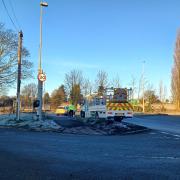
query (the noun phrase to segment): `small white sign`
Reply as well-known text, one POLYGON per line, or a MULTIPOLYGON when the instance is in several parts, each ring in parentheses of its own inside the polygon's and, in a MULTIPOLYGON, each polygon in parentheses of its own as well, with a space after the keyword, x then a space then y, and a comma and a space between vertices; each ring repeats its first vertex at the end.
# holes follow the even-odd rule
POLYGON ((42 81, 42 82, 46 81, 46 75, 42 73, 38 74, 38 80, 42 81))

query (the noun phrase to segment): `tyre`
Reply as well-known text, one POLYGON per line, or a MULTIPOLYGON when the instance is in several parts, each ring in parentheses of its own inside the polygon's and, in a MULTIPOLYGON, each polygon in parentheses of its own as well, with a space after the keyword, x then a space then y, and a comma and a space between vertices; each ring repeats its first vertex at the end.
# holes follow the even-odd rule
POLYGON ((120 122, 123 120, 123 117, 121 116, 116 116, 115 115, 114 120, 120 122))
POLYGON ((85 118, 85 113, 86 112, 82 111, 81 111, 80 115, 81 113, 81 118, 85 118))
POLYGON ((98 112, 95 112, 95 119, 99 119, 99 117, 98 112))

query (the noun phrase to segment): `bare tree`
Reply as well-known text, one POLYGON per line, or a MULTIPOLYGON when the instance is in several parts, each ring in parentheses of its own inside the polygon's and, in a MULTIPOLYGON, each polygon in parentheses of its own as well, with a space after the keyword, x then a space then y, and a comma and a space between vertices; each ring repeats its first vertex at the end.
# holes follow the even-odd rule
MULTIPOLYGON (((18 38, 16 34, 13 31, 5 29, 4 25, 0 23, 0 88, 2 89, 13 85, 17 78, 17 56, 18 42, 18 38)), ((21 75, 22 79, 32 77, 32 63, 26 59, 29 57, 29 53, 27 49, 23 47, 22 52, 22 73, 21 75)))
POLYGON ((145 91, 145 89, 148 89, 148 85, 150 89, 150 84, 148 84, 148 81, 142 74, 139 80, 138 89, 138 101, 141 97, 142 95, 143 97, 143 91, 145 91))
POLYGON ((82 71, 78 70, 74 70, 76 69, 72 70, 68 73, 65 74, 65 88, 72 103, 72 104, 76 105, 80 100, 79 98, 81 97, 80 95, 81 93, 84 80, 82 73, 82 71))
POLYGON ((120 88, 121 87, 120 82, 120 78, 118 74, 117 74, 115 78, 113 78, 111 83, 112 87, 116 88, 120 88))
POLYGON ((136 80, 134 76, 131 76, 131 79, 130 86, 132 89, 132 99, 134 99, 137 87, 136 86, 136 80))
POLYGON ((103 93, 105 89, 106 87, 107 89, 108 83, 108 76, 107 72, 106 72, 102 70, 101 70, 97 73, 97 77, 95 82, 97 87, 98 93, 99 95, 103 95, 103 93))
POLYGON ((168 87, 164 86, 163 91, 164 92, 163 95, 163 102, 166 102, 167 100, 167 88, 168 87))
POLYGON ((159 83, 159 99, 162 103, 163 102, 163 98, 164 94, 163 84, 162 79, 159 83))
POLYGON ((37 96, 37 85, 35 83, 32 83, 25 85, 22 90, 21 95, 21 100, 22 106, 27 107, 32 107, 33 102, 37 96))
POLYGON ((50 104, 51 99, 49 94, 50 93, 46 92, 43 97, 44 103, 46 105, 50 104))
POLYGON ((7 95, 8 89, 7 87, 2 85, 1 83, 0 85, 0 96, 4 96, 7 95))
POLYGON ((92 91, 93 86, 89 79, 85 78, 87 79, 84 79, 82 86, 82 93, 84 96, 89 95, 93 92, 92 91))
MULTIPOLYGON (((146 106, 145 107, 145 111, 149 111, 147 112, 152 111, 153 111, 152 104, 158 102, 158 96, 156 94, 152 84, 149 83, 146 87, 146 90, 144 92, 144 98, 146 106)), ((141 101, 143 100, 142 98, 141 101)))
POLYGON ((22 90, 22 93, 20 94, 25 95, 32 97, 35 97, 33 98, 37 97, 37 85, 35 83, 31 83, 26 85, 25 85, 22 90))
POLYGON ((159 101, 160 99, 161 103, 164 103, 166 100, 167 93, 167 89, 165 85, 163 85, 163 81, 161 80, 159 83, 159 101))
POLYGON ((142 83, 142 75, 139 80, 138 87, 138 100, 140 100, 140 96, 142 83))
POLYGON ((176 105, 177 109, 180 109, 180 89, 179 91, 180 87, 180 31, 179 31, 177 36, 175 48, 174 55, 174 64, 172 69, 171 86, 172 95, 173 101, 176 105))

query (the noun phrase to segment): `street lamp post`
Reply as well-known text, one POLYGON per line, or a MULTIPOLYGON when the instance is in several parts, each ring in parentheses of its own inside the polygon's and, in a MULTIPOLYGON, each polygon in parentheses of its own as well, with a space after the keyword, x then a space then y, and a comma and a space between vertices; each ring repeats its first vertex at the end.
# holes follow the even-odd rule
POLYGON ((143 114, 145 111, 145 105, 144 92, 144 83, 145 85, 144 78, 144 69, 145 61, 143 61, 143 65, 142 76, 142 87, 143 85, 142 89, 143 93, 142 91, 143 99, 143 114))
MULTIPOLYGON (((42 71, 42 65, 41 67, 42 59, 42 16, 43 12, 42 11, 43 7, 47 7, 49 5, 45 2, 42 2, 41 0, 40 7, 40 40, 39 55, 38 71, 38 76, 40 73, 44 73, 42 71)), ((38 109, 37 114, 39 118, 39 120, 42 120, 42 94, 43 86, 43 82, 38 79, 38 95, 39 105, 38 109)))

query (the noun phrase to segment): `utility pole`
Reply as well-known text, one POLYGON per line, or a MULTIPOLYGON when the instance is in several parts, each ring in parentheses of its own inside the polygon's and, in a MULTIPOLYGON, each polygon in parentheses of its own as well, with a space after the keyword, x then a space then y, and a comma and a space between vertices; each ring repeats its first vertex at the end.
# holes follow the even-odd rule
POLYGON ((16 120, 19 121, 20 119, 20 93, 21 77, 21 63, 22 47, 22 41, 23 35, 22 31, 19 32, 18 45, 18 68, 17 83, 17 93, 16 108, 16 120))

